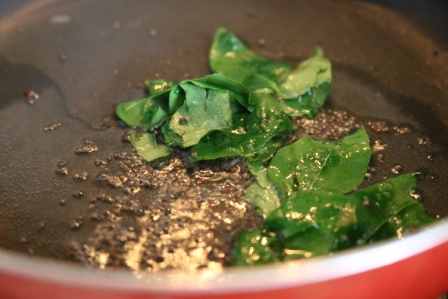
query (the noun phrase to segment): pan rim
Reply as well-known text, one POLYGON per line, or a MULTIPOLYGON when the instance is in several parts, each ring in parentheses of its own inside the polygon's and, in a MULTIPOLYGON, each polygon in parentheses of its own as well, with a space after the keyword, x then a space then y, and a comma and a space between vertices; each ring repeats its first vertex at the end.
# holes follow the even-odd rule
POLYGON ((318 257, 296 262, 288 262, 271 265, 246 268, 228 268, 216 274, 208 271, 195 273, 185 272, 134 273, 130 271, 118 269, 108 270, 95 269, 81 266, 77 264, 43 258, 32 257, 21 254, 0 249, 0 273, 41 282, 52 283, 73 287, 82 287, 120 291, 138 291, 142 292, 195 294, 212 293, 226 293, 252 290, 263 291, 281 288, 296 287, 337 279, 370 271, 402 261, 448 243, 448 219, 443 219, 438 223, 428 226, 425 231, 421 231, 402 240, 388 240, 363 247, 347 250, 330 256, 318 257))

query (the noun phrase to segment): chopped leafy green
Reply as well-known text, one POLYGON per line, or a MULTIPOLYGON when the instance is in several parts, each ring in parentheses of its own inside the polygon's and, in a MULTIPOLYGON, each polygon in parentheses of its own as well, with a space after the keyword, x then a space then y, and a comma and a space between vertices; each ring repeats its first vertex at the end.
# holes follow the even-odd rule
POLYGON ((185 93, 185 101, 172 116, 170 121, 169 128, 181 138, 182 142, 180 146, 185 147, 189 147, 196 144, 208 133, 212 131, 226 129, 232 127, 232 113, 230 105, 229 92, 212 89, 206 89, 187 83, 179 84, 185 93))
POLYGON ((301 193, 314 190, 324 190, 334 192, 340 194, 344 194, 352 190, 362 182, 365 176, 370 158, 371 151, 368 136, 363 126, 355 133, 347 136, 336 142, 320 141, 314 140, 309 136, 303 138, 298 141, 279 150, 271 162, 268 169, 269 178, 273 181, 284 198, 292 196, 296 193, 301 193))
POLYGON ((251 93, 249 103, 254 105, 254 110, 250 113, 235 115, 239 118, 236 119, 231 130, 226 130, 212 133, 205 137, 192 148, 192 152, 197 154, 193 161, 216 159, 221 157, 238 156, 244 157, 249 161, 254 161, 264 162, 270 159, 281 145, 285 137, 292 132, 292 127, 290 119, 278 109, 278 102, 268 94, 257 94, 251 93))
POLYGON ((317 46, 315 56, 300 64, 297 69, 291 72, 287 79, 280 87, 282 97, 284 100, 284 104, 290 108, 293 108, 294 111, 289 113, 285 110, 286 113, 297 116, 302 114, 312 116, 314 116, 319 108, 322 107, 330 91, 331 85, 331 65, 328 59, 324 55, 323 50, 317 46))
POLYGON ((337 228, 356 222, 356 208, 347 200, 347 196, 323 191, 311 191, 298 195, 290 200, 286 201, 265 220, 265 225, 273 231, 280 233, 284 238, 288 238, 298 233, 304 232, 310 229, 325 230, 326 234, 332 235, 337 228))
MULTIPOLYGON (((416 180, 416 174, 408 174, 383 181, 349 195, 336 194, 326 191, 311 191, 299 194, 285 202, 268 216, 264 223, 265 229, 273 234, 268 244, 276 244, 277 256, 285 260, 311 257, 330 253, 395 236, 401 238, 408 232, 434 222, 435 220, 427 215, 422 204, 410 196, 410 191, 415 188, 416 180)), ((258 244, 251 252, 257 252, 264 249, 258 244)), ((257 230, 253 233, 256 237, 262 230, 257 230)), ((273 249, 269 246, 270 254, 273 249)))
POLYGON ((262 90, 268 92, 272 92, 281 93, 278 83, 286 80, 291 70, 291 66, 277 62, 272 62, 263 57, 256 54, 251 51, 231 32, 224 28, 220 28, 216 31, 210 51, 209 58, 209 63, 212 71, 223 75, 231 79, 239 82, 251 90, 262 90))
POLYGON ((411 227, 418 228, 422 224, 426 224, 434 221, 434 219, 429 217, 423 209, 423 205, 413 198, 410 193, 415 187, 417 179, 417 174, 404 174, 392 179, 388 179, 356 192, 353 195, 357 202, 362 204, 362 208, 359 208, 357 213, 359 220, 357 226, 362 228, 366 233, 357 242, 363 244, 369 242, 373 239, 377 240, 384 238, 377 232, 382 231, 384 234, 386 227, 390 233, 385 238, 390 237, 394 235, 398 236, 411 227))
POLYGON ((209 55, 209 62, 212 70, 241 83, 250 89, 257 92, 268 93, 272 93, 282 100, 283 112, 291 116, 307 115, 314 117, 317 111, 324 103, 329 93, 331 84, 331 64, 324 54, 320 46, 316 48, 315 56, 300 64, 297 69, 293 70, 289 65, 277 62, 272 62, 261 56, 256 54, 248 49, 241 40, 225 28, 220 28, 216 31, 209 55))
POLYGON ((144 99, 135 100, 119 104, 116 109, 117 115, 128 125, 132 127, 138 127, 143 128, 146 132, 159 125, 164 121, 169 118, 168 107, 168 91, 167 91, 156 94, 155 96, 144 99))
POLYGON ((258 208, 260 213, 265 217, 271 213, 274 210, 279 207, 281 201, 275 186, 269 179, 267 173, 267 169, 262 165, 254 165, 250 163, 248 165, 250 170, 252 174, 257 180, 250 186, 245 190, 245 194, 247 198, 252 204, 258 208))
POLYGON ((156 141, 155 135, 152 133, 145 133, 141 134, 133 132, 130 135, 130 140, 132 144, 140 155, 146 160, 150 160, 151 161, 160 158, 168 156, 172 153, 172 149, 164 145, 158 144, 156 141))
POLYGON ((331 83, 331 64, 318 46, 314 56, 303 62, 295 70, 286 64, 271 61, 249 50, 235 35, 222 27, 216 31, 209 55, 210 68, 216 73, 205 77, 182 81, 177 84, 169 80, 159 79, 145 82, 150 96, 144 99, 121 103, 117 108, 117 115, 130 126, 142 129, 145 133, 131 133, 130 141, 143 158, 150 161, 171 155, 172 147, 189 148, 191 161, 210 160, 235 156, 244 157, 255 180, 244 192, 247 198, 266 219, 262 228, 249 232, 241 232, 237 239, 232 258, 233 265, 257 265, 327 254, 391 237, 401 238, 415 229, 436 221, 427 215, 423 205, 411 196, 410 191, 416 186, 417 174, 407 174, 383 181, 361 190, 353 191, 363 182, 371 154, 370 142, 364 127, 336 142, 323 141, 305 137, 282 148, 285 138, 293 131, 290 116, 306 115, 313 118, 329 94, 331 83), (157 143, 154 130, 161 135, 164 144, 157 143))
POLYGON ((234 249, 232 263, 235 266, 245 266, 260 265, 272 263, 279 261, 281 252, 278 247, 278 242, 273 233, 258 229, 251 232, 243 232, 238 236, 237 245, 234 249))

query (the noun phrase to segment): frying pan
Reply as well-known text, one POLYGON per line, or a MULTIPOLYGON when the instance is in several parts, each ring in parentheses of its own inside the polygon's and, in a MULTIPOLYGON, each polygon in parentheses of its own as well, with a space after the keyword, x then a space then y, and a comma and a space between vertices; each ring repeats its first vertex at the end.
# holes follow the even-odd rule
MULTIPOLYGON (((0 1, 0 247, 0 298, 271 298, 284 297, 329 298, 436 298, 448 291, 448 222, 444 219, 448 214, 447 172, 448 130, 448 7, 445 1, 325 1, 155 1, 71 1, 40 0, 36 1, 0 1), (106 123, 118 103, 144 96, 138 85, 144 79, 165 78, 175 81, 208 75, 207 55, 213 33, 220 25, 234 32, 256 52, 271 59, 296 64, 309 56, 316 45, 322 46, 333 65, 333 87, 327 105, 346 109, 361 118, 378 119, 411 127, 416 134, 401 138, 389 137, 390 156, 381 176, 395 163, 400 163, 406 171, 420 171, 425 175, 418 186, 423 190, 421 199, 430 215, 442 219, 429 229, 399 241, 389 241, 325 257, 295 263, 245 269, 227 269, 218 274, 165 272, 159 273, 137 273, 116 269, 112 271, 87 268, 65 261, 67 242, 84 242, 93 232, 96 223, 85 221, 78 231, 71 228, 73 221, 89 215, 89 206, 82 200, 74 200, 70 195, 80 189, 70 180, 60 180, 55 173, 55 165, 62 160, 75 172, 95 172, 94 165, 87 163, 92 156, 77 156, 73 152, 85 137, 99 145, 102 157, 129 150, 129 145, 118 141, 124 129, 106 123), (42 129, 53 122, 61 125, 51 131, 42 129), (25 102, 30 100, 29 90, 37 94, 32 105, 25 102), (430 141, 419 147, 417 139, 430 141)), ((98 186, 89 184, 83 192, 97 192, 98 186)))

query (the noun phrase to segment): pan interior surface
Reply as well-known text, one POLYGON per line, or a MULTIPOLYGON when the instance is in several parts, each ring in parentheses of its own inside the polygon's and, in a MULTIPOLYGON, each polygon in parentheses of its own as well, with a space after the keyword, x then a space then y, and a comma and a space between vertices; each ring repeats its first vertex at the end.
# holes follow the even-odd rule
MULTIPOLYGON (((118 190, 89 181, 81 182, 71 179, 73 174, 98 174, 98 167, 93 161, 131 150, 131 146, 120 141, 125 129, 111 124, 117 103, 145 96, 139 84, 145 79, 164 78, 175 81, 209 75, 208 51, 214 31, 223 25, 233 31, 256 52, 269 58, 295 65, 309 56, 316 45, 322 46, 333 65, 333 84, 327 106, 333 109, 344 109, 366 122, 370 120, 387 123, 390 127, 409 128, 411 132, 398 137, 392 133, 371 131, 371 138, 388 144, 387 160, 376 172, 373 181, 392 175, 389 170, 399 163, 406 172, 422 171, 423 177, 418 185, 422 195, 421 199, 430 215, 443 218, 448 215, 448 194, 445 187, 448 183, 448 53, 445 39, 435 40, 395 11, 371 2, 351 1, 230 1, 218 3, 198 0, 185 2, 149 1, 64 1, 42 0, 19 3, 16 9, 0 20, 0 134, 2 142, 0 154, 0 247, 33 256, 66 260, 69 244, 83 244, 94 236, 99 223, 92 220, 93 212, 104 213, 111 208, 106 203, 93 210, 89 197, 104 193, 118 194, 118 190), (100 150, 86 155, 77 155, 73 152, 84 145, 83 140, 92 140, 100 150), (55 173, 61 160, 69 168, 69 178, 55 173), (80 197, 75 196, 80 190, 84 195, 80 197)), ((138 223, 131 219, 125 225, 138 229, 138 223)))

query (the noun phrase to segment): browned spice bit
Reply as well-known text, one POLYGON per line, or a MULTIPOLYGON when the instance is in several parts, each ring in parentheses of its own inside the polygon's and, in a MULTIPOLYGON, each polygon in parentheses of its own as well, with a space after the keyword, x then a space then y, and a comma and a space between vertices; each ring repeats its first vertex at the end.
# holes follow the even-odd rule
POLYGON ((107 164, 107 161, 106 160, 96 159, 94 160, 94 164, 98 166, 105 165, 107 164))
POLYGON ((65 206, 66 204, 66 200, 65 199, 61 199, 60 201, 59 199, 59 205, 61 206, 65 206))
POLYGON ((126 132, 122 135, 121 140, 122 142, 129 143, 130 141, 130 133, 128 132, 126 132))
POLYGON ((411 129, 409 127, 405 127, 395 126, 394 125, 393 130, 396 132, 401 135, 411 133, 411 129))
POLYGON ((430 142, 428 137, 422 136, 424 137, 421 137, 417 138, 417 141, 419 145, 421 145, 425 146, 429 144, 430 142))
POLYGON ((79 221, 75 221, 71 224, 71 228, 74 230, 75 230, 79 229, 82 223, 82 221, 81 221, 77 220, 79 221))
POLYGON ((185 124, 189 122, 190 120, 191 119, 187 116, 188 117, 181 117, 178 119, 178 123, 181 124, 185 124))
POLYGON ((76 149, 75 152, 77 154, 85 154, 98 151, 98 146, 95 144, 89 144, 85 146, 83 146, 81 147, 76 149))
POLYGON ((75 174, 73 177, 74 180, 79 181, 86 181, 88 176, 88 173, 87 172, 83 172, 80 174, 75 174))
POLYGON ((113 197, 109 196, 104 196, 106 197, 102 197, 102 201, 108 203, 112 203, 114 201, 113 197))
POLYGON ((84 196, 84 192, 81 190, 79 191, 78 191, 72 194, 72 196, 78 198, 84 196))
POLYGON ((44 228, 45 230, 46 224, 45 222, 40 222, 38 228, 37 229, 38 231, 42 231, 44 228))
POLYGON ((27 91, 26 90, 23 94, 26 98, 25 102, 30 105, 34 104, 34 101, 38 99, 39 99, 39 95, 33 91, 31 90, 27 91))
POLYGON ((433 161, 436 157, 437 155, 434 153, 428 153, 427 155, 427 159, 431 161, 433 161))
POLYGON ((96 211, 95 213, 92 213, 90 217, 91 220, 94 221, 98 221, 99 219, 99 215, 96 211))
POLYGON ((395 174, 398 174, 402 172, 403 170, 403 166, 401 164, 397 164, 395 165, 391 168, 391 172, 395 174))
POLYGON ((384 132, 385 133, 390 132, 391 128, 387 125, 386 121, 368 121, 367 123, 370 128, 374 131, 378 133, 384 132))
POLYGON ((43 127, 43 130, 46 131, 52 131, 56 129, 61 126, 61 123, 50 123, 52 124, 43 127))
POLYGON ((429 177, 432 181, 437 181, 439 178, 440 177, 436 174, 430 174, 429 177))
POLYGON ((68 172, 68 168, 64 167, 57 169, 55 171, 56 174, 63 175, 68 175, 69 171, 68 172))
POLYGON ((56 164, 57 168, 58 167, 66 166, 67 164, 67 162, 65 161, 58 161, 56 164))

